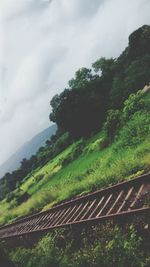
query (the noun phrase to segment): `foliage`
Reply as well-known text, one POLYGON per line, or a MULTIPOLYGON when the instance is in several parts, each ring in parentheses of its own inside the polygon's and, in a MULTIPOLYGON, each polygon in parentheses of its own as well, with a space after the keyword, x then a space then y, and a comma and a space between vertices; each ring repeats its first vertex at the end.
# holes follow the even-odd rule
POLYGON ((79 89, 87 86, 89 82, 95 79, 95 76, 92 75, 92 73, 91 69, 83 68, 79 69, 77 72, 76 70, 75 77, 76 78, 71 79, 68 83, 70 88, 73 89, 79 89))
POLYGON ((59 257, 59 252, 58 248, 56 248, 54 241, 54 240, 55 239, 48 235, 40 241, 36 247, 32 249, 28 249, 22 248, 18 249, 15 253, 11 253, 13 261, 16 263, 19 263, 19 267, 33 267, 31 266, 48 267, 52 266, 54 267, 58 267, 59 265, 58 266, 60 255, 59 257))
MULTIPOLYGON (((129 45, 118 59, 106 59, 102 57, 92 64, 93 72, 91 69, 83 68, 79 69, 75 74, 75 77, 69 81, 69 89, 65 89, 60 95, 55 95, 51 101, 52 111, 50 115, 51 120, 57 123, 59 129, 62 129, 69 132, 75 139, 77 138, 86 137, 100 129, 106 117, 107 110, 111 107, 114 109, 122 107, 123 103, 131 93, 134 93, 145 86, 149 81, 150 73, 150 61, 149 38, 150 26, 144 26, 132 34, 129 38, 129 45), (140 51, 145 49, 145 53, 140 51), (96 73, 100 72, 99 75, 93 73, 96 73), (136 46, 136 50, 132 49, 136 46)), ((116 118, 114 122, 112 117, 112 125, 117 123, 116 118)), ((109 112, 109 120, 111 116, 115 116, 116 110, 115 113, 110 115, 109 112)))
POLYGON ((107 99, 108 93, 106 89, 103 85, 103 81, 96 79, 94 82, 90 81, 86 87, 79 88, 81 90, 70 89, 66 89, 58 96, 53 98, 51 102, 52 109, 52 113, 50 115, 50 119, 55 122, 56 122, 59 128, 69 132, 72 136, 76 139, 89 136, 91 133, 100 128, 104 120, 106 111, 107 99))
MULTIPOLYGON (((6 200, 9 204, 10 200, 11 202, 12 200, 15 205, 18 205, 28 200, 29 196, 29 195, 28 193, 23 191, 24 190, 17 189, 16 190, 9 193, 8 194, 6 198, 6 200), (15 203, 14 201, 15 200, 15 203)), ((12 202, 10 203, 12 204, 12 202)))
POLYGON ((120 131, 118 135, 118 142, 117 147, 128 147, 135 146, 139 144, 143 141, 150 131, 150 117, 148 113, 147 112, 137 111, 137 112, 133 114, 130 120, 126 123, 126 127, 123 127, 120 131))
POLYGON ((121 107, 122 103, 127 99, 130 94, 135 92, 149 83, 150 79, 150 37, 149 39, 150 33, 150 26, 144 25, 137 30, 132 33, 129 37, 129 44, 127 48, 123 52, 115 62, 115 73, 111 89, 110 94, 111 107, 116 108, 121 107))
MULTIPOLYGON (((96 141, 103 137, 100 134, 93 139, 89 140, 80 156, 68 164, 62 167, 60 165, 61 160, 70 155, 73 145, 63 152, 52 161, 51 161, 41 169, 37 171, 36 175, 44 173, 44 177, 39 182, 35 182, 32 176, 27 179, 22 186, 22 189, 30 194, 29 200, 16 207, 9 209, 11 203, 0 202, 0 223, 8 222, 10 219, 29 214, 31 212, 40 210, 45 207, 50 208, 54 203, 58 203, 77 195, 104 187, 118 182, 128 178, 129 177, 134 174, 134 176, 144 172, 145 169, 150 171, 150 137, 149 134, 143 138, 143 140, 130 147, 123 144, 121 146, 122 136, 118 136, 118 140, 105 149, 91 149, 95 144, 96 141)), ((124 131, 128 127, 124 126, 124 131)))
MULTIPOLYGON (((132 135, 136 137, 138 134, 138 130, 143 127, 143 133, 147 134, 149 128, 145 129, 147 128, 149 123, 148 117, 149 119, 149 108, 144 98, 144 92, 140 89, 137 93, 133 94, 131 94, 127 100, 126 99, 123 105, 123 109, 117 110, 119 109, 114 109, 108 110, 106 121, 104 125, 104 129, 109 140, 112 141, 115 136, 117 136, 118 133, 121 127, 123 127, 125 123, 128 123, 134 114, 137 112, 136 116, 136 120, 134 117, 134 122, 129 123, 129 127, 133 133, 132 135), (141 118, 137 119, 140 113, 142 114, 143 112, 143 120, 141 116, 141 118), (136 125, 132 126, 135 122, 136 125), (144 121, 144 117, 145 115, 145 119, 144 121), (139 122, 139 127, 138 125, 139 122), (131 128, 130 126, 131 123, 131 128)), ((140 132, 139 135, 139 143, 141 140, 142 132, 140 132)), ((128 137, 129 136, 128 135, 124 133, 124 137, 128 137)), ((130 132, 129 137, 130 138, 131 138, 131 134, 130 132)), ((130 144, 131 139, 128 143, 130 144)), ((127 129, 128 133, 129 129, 127 129)), ((122 138, 123 140, 123 135, 122 138)))
POLYGON ((120 110, 109 110, 108 113, 106 121, 104 125, 104 128, 108 137, 111 139, 109 140, 112 140, 120 126, 121 122, 121 114, 120 110))
POLYGON ((131 58, 136 58, 134 57, 145 55, 150 53, 150 26, 146 25, 144 25, 132 33, 129 37, 129 54, 131 58))
POLYGON ((109 73, 109 76, 111 72, 112 72, 115 65, 115 60, 111 58, 109 59, 105 59, 107 58, 102 57, 92 64, 92 66, 93 68, 96 73, 100 71, 101 71, 102 75, 108 75, 109 73))
POLYGON ((57 155, 65 149, 72 143, 72 139, 68 132, 67 132, 63 134, 56 140, 56 141, 53 146, 52 151, 53 149, 53 154, 56 156, 57 155))
POLYGON ((140 90, 135 94, 131 94, 128 99, 124 102, 123 115, 124 120, 127 122, 133 114, 137 111, 143 110, 143 112, 146 107, 146 104, 144 100, 144 92, 140 90))
POLYGON ((52 235, 48 235, 41 239, 37 245, 31 249, 25 249, 21 248, 17 249, 10 254, 13 261, 20 267, 31 267, 35 266, 40 267, 51 267, 49 266, 58 267, 100 267, 98 266, 107 267, 124 267, 128 266, 135 267, 147 267, 150 262, 150 258, 148 256, 147 249, 142 249, 142 245, 144 245, 142 238, 137 236, 133 226, 128 227, 127 232, 128 233, 124 233, 119 227, 108 224, 102 227, 95 227, 87 233, 86 229, 81 231, 77 234, 73 231, 68 234, 69 238, 65 235, 64 231, 56 231, 53 238, 52 235), (93 237, 90 241, 88 238, 92 236, 93 237))
MULTIPOLYGON (((114 136, 114 141, 105 147, 103 144, 105 143, 107 138, 105 130, 87 140, 82 139, 69 146, 57 156, 42 167, 33 172, 31 172, 20 186, 20 190, 16 190, 7 196, 7 199, 0 202, 0 222, 3 223, 20 216, 23 216, 31 212, 49 208, 54 204, 74 196, 113 184, 129 177, 150 169, 149 158, 150 160, 150 123, 149 108, 150 100, 149 93, 145 95, 141 92, 137 92, 139 93, 131 95, 124 105, 123 109, 119 111, 120 122, 116 128, 116 132, 114 136), (22 194, 27 193, 30 197, 26 199, 22 198, 22 194), (143 106, 143 111, 141 110, 143 106)), ((60 144, 67 144, 68 134, 64 134, 60 139, 60 144)), ((109 127, 114 131, 114 126, 113 124, 115 116, 110 117, 111 119, 107 121, 109 127)), ((112 114, 117 114, 112 110, 112 114)), ((112 131, 110 136, 112 139, 112 131)))
POLYGON ((80 156, 81 156, 82 153, 85 146, 85 141, 81 139, 81 140, 78 141, 74 146, 69 154, 65 157, 61 159, 61 164, 63 167, 67 165, 76 159, 80 156))
POLYGON ((21 164, 19 169, 14 171, 11 173, 6 173, 2 179, 0 181, 0 200, 4 199, 6 197, 8 200, 11 196, 11 192, 17 189, 18 191, 21 185, 22 184, 30 172, 33 177, 33 180, 37 182, 43 178, 43 174, 38 176, 34 176, 34 170, 46 164, 49 160, 53 158, 57 155, 72 143, 72 139, 68 132, 61 134, 61 136, 58 132, 56 135, 52 136, 51 140, 48 141, 45 147, 41 147, 38 151, 36 155, 34 155, 29 159, 22 159, 21 164))
POLYGON ((150 78, 150 55, 145 55, 145 56, 137 58, 133 60, 129 60, 128 63, 124 64, 124 61, 120 61, 116 62, 116 73, 113 80, 112 87, 110 93, 110 97, 111 107, 116 108, 120 108, 125 100, 126 100, 131 93, 134 93, 141 89, 147 84, 149 83, 150 78))

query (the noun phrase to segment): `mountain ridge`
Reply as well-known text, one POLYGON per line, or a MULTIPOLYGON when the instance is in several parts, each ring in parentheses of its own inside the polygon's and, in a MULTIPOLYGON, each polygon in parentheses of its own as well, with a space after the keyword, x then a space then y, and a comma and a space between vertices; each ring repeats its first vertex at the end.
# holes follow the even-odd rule
POLYGON ((57 128, 56 124, 53 124, 53 125, 45 129, 39 133, 34 136, 33 138, 26 142, 14 153, 3 163, 0 166, 0 180, 6 172, 11 172, 18 168, 22 159, 24 158, 29 159, 32 155, 36 153, 40 147, 44 145, 47 140, 51 138, 51 136, 55 133, 57 128))

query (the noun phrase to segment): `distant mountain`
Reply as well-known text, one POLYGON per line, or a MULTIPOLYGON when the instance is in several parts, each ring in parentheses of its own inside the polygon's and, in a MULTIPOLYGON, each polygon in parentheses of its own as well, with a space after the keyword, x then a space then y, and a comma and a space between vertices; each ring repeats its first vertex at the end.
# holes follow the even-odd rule
POLYGON ((0 166, 0 178, 7 172, 11 172, 18 168, 22 159, 24 158, 29 159, 32 155, 36 153, 40 147, 44 145, 47 140, 54 134, 55 134, 57 128, 56 124, 54 124, 38 134, 34 136, 31 140, 27 142, 16 151, 9 159, 0 166))

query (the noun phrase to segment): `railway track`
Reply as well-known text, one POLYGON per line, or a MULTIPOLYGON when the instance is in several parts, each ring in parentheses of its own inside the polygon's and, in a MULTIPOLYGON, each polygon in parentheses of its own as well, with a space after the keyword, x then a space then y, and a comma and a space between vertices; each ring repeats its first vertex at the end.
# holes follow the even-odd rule
POLYGON ((148 173, 128 181, 123 182, 112 186, 78 198, 69 201, 56 206, 52 208, 47 211, 35 214, 18 220, 11 224, 0 227, 0 239, 4 239, 14 237, 26 235, 31 233, 45 231, 50 229, 91 222, 98 222, 111 218, 117 218, 119 219, 131 215, 135 215, 139 216, 142 214, 150 215, 150 173, 148 173))

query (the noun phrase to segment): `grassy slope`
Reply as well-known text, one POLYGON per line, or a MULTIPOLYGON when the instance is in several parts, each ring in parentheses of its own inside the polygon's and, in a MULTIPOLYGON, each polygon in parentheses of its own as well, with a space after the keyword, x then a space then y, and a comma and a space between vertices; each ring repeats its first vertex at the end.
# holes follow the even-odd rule
MULTIPOLYGON (((55 158, 47 163, 44 167, 34 172, 32 176, 30 173, 21 186, 21 189, 31 195, 30 196, 29 200, 17 206, 15 199, 8 203, 4 200, 0 202, 0 223, 4 223, 17 217, 26 215, 34 211, 46 209, 59 202, 74 196, 78 194, 82 194, 117 182, 124 179, 128 179, 132 177, 132 175, 137 175, 150 169, 150 132, 146 133, 146 135, 141 137, 138 142, 131 144, 128 146, 122 142, 122 138, 121 133, 119 139, 107 148, 102 148, 102 144, 105 137, 104 132, 101 132, 87 141, 82 153, 79 157, 63 168, 60 162, 72 152, 74 148, 78 146, 78 142, 72 145, 55 158)), ((128 124, 122 128, 123 134, 129 135, 126 139, 126 141, 132 141, 132 124, 134 128, 134 122, 132 117, 128 124)), ((150 105, 150 93, 146 96, 145 101, 150 105)), ((137 118, 142 122, 142 114, 137 118)))

